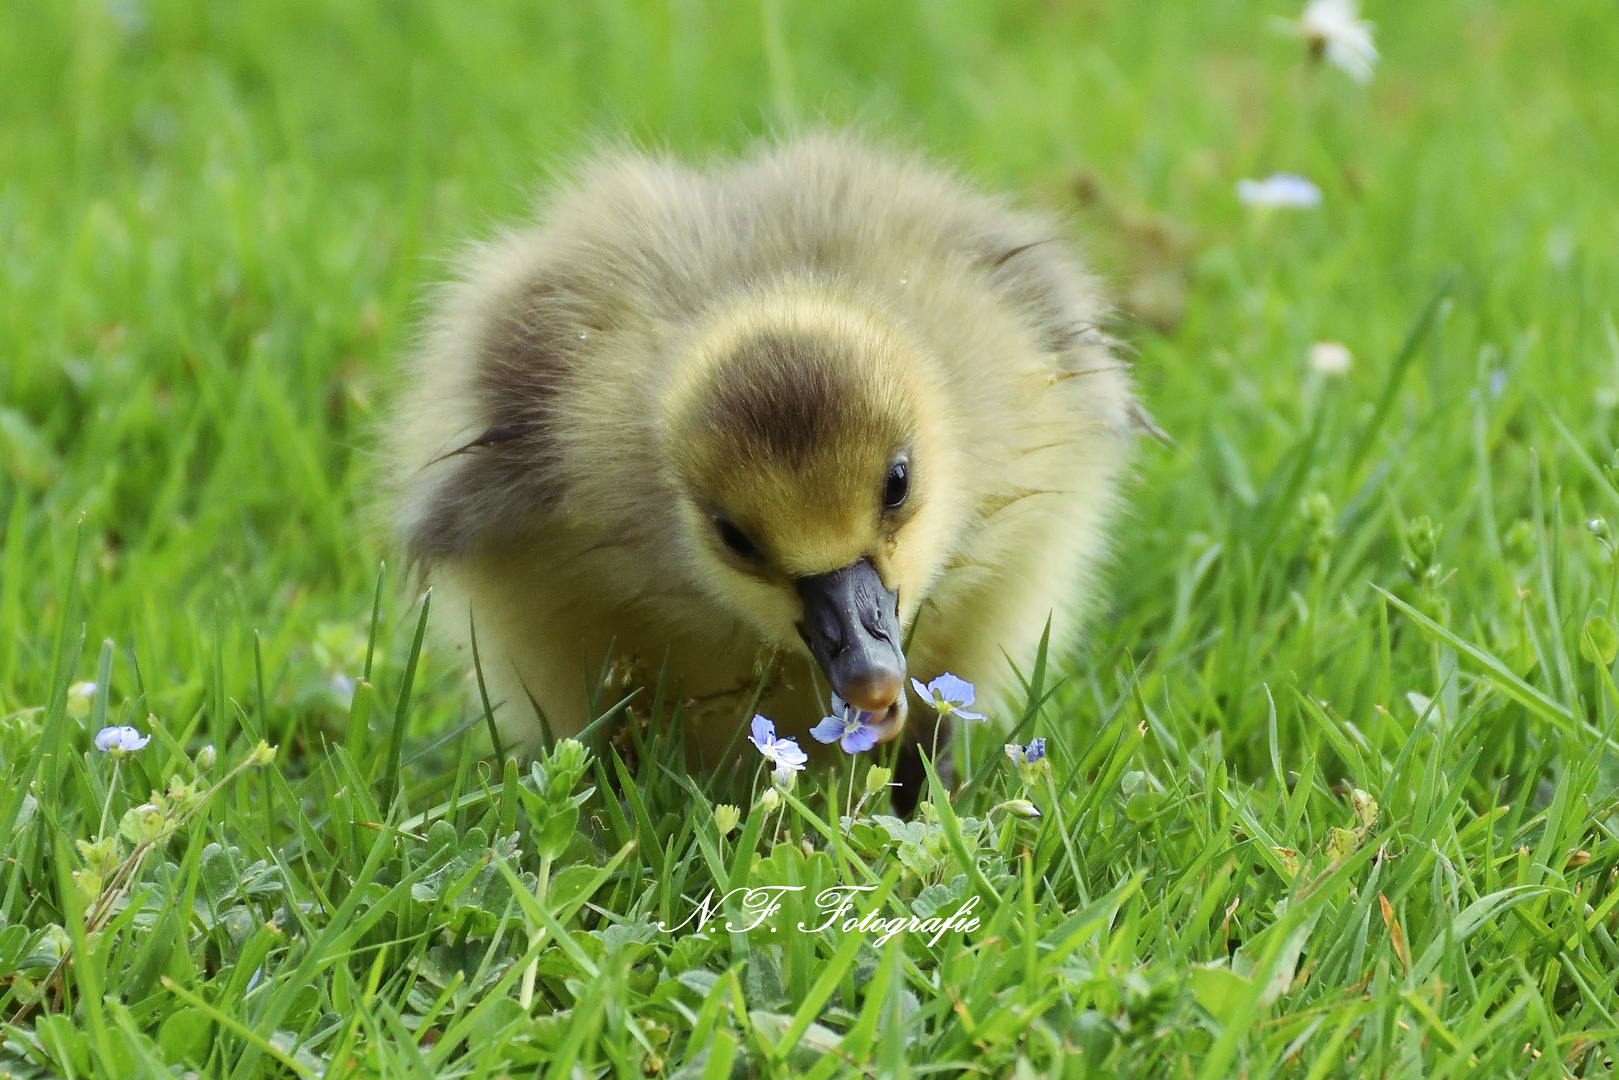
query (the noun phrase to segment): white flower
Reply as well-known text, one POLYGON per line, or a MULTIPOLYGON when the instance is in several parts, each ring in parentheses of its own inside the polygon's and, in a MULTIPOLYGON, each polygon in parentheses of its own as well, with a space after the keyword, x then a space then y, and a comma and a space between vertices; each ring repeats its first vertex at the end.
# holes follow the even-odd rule
POLYGON ((1285 27, 1302 38, 1315 56, 1322 57, 1342 70, 1356 81, 1364 83, 1370 80, 1379 56, 1372 39, 1373 24, 1359 18, 1358 0, 1309 0, 1298 21, 1282 20, 1285 27))
POLYGON ((1311 346, 1309 353, 1309 364, 1313 370, 1324 375, 1337 377, 1347 374, 1352 365, 1353 359, 1350 350, 1343 344, 1336 342, 1320 342, 1311 346))
POLYGON ((83 700, 92 698, 97 690, 97 684, 93 682, 81 681, 71 685, 67 691, 69 699, 78 699, 83 700))
POLYGON ((1242 179, 1237 182, 1236 193, 1239 200, 1246 205, 1258 207, 1279 207, 1303 209, 1314 208, 1320 204, 1322 197, 1320 189, 1305 177, 1278 172, 1262 180, 1242 179))
POLYGON ((98 750, 119 758, 138 751, 150 742, 151 736, 141 736, 135 728, 130 726, 115 726, 102 729, 95 737, 94 744, 98 750))

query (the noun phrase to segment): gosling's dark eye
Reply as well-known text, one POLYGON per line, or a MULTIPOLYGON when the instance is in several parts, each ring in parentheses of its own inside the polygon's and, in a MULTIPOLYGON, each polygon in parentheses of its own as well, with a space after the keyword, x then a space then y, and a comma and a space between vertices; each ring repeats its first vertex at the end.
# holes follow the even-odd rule
POLYGON ((725 545, 734 553, 741 557, 748 558, 757 554, 757 549, 749 538, 732 522, 727 519, 719 518, 715 523, 720 536, 725 545))
POLYGON ((883 497, 883 505, 886 510, 896 509, 904 503, 908 495, 910 483, 908 465, 903 461, 897 461, 890 466, 885 483, 883 497))

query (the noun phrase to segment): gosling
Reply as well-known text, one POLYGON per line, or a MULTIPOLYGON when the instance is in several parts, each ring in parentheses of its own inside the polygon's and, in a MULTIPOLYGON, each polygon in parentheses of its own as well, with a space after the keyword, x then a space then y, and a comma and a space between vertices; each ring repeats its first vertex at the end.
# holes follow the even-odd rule
POLYGON ((756 711, 799 740, 829 711, 829 691, 874 717, 881 742, 901 736, 898 802, 912 802, 923 775, 918 750, 940 738, 933 713, 907 684, 950 672, 973 683, 986 704, 1033 655, 1049 617, 1054 652, 1071 643, 1094 590, 1133 432, 1150 426, 1099 323, 1105 309, 1097 286, 1048 222, 912 156, 841 134, 818 134, 767 147, 744 160, 701 172, 665 158, 621 151, 589 162, 529 225, 472 248, 458 278, 438 291, 392 427, 393 513, 402 541, 436 587, 435 632, 472 667, 471 631, 503 738, 527 749, 587 726, 595 676, 610 655, 615 686, 648 685, 666 670, 682 702, 687 753, 699 767, 716 768, 756 711))

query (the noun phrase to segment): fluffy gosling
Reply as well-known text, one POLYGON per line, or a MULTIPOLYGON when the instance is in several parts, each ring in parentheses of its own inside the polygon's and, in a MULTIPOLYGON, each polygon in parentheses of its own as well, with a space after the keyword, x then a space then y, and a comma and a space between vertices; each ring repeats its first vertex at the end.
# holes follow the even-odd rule
POLYGON ((1016 663, 1026 665, 1050 616, 1054 651, 1070 642, 1092 590, 1132 432, 1149 424, 1134 402, 1125 369, 1096 328, 1104 307, 1095 285, 1047 219, 1017 210, 916 157, 826 133, 774 145, 740 162, 701 172, 662 157, 625 152, 596 159, 550 199, 536 222, 471 249, 459 278, 441 289, 392 427, 395 518, 402 540, 436 585, 435 631, 470 660, 469 614, 503 737, 532 748, 546 725, 559 738, 588 723, 587 687, 610 650, 618 686, 676 678, 693 763, 715 767, 756 708, 798 739, 828 711, 828 689, 879 718, 883 741, 907 732, 898 768, 910 802, 921 776, 916 750, 935 738, 931 710, 908 707, 908 676, 961 675, 990 703, 1016 663))

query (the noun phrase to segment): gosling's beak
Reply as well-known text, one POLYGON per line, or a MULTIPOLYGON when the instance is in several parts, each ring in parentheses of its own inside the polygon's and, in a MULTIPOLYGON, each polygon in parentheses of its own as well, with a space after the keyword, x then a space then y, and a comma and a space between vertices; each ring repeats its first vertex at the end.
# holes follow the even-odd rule
POLYGON ((804 617, 797 629, 839 697, 859 710, 874 713, 880 743, 893 739, 903 727, 906 713, 904 686, 907 665, 901 649, 903 638, 897 618, 897 594, 886 587, 869 559, 862 559, 840 570, 798 579, 797 586, 804 605, 804 617))

